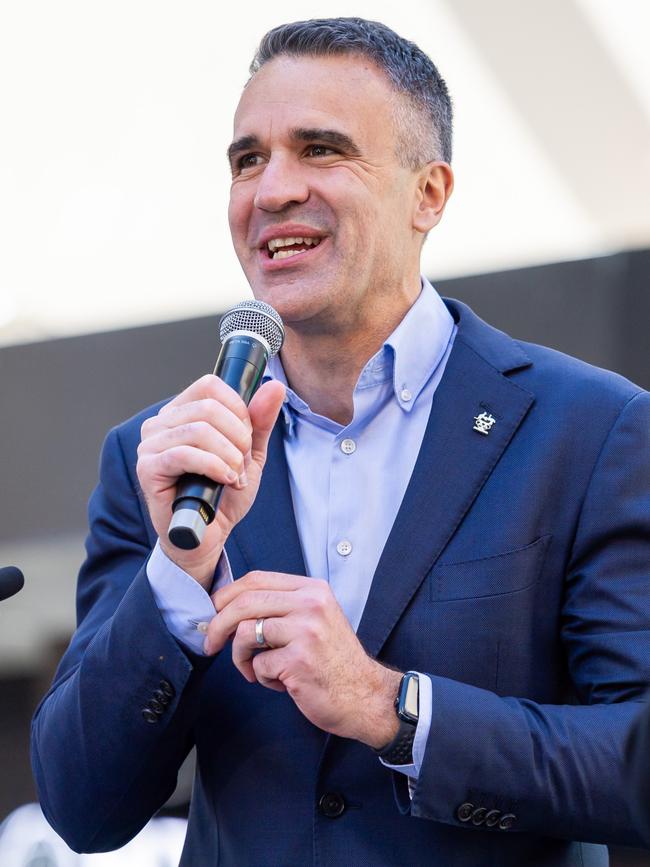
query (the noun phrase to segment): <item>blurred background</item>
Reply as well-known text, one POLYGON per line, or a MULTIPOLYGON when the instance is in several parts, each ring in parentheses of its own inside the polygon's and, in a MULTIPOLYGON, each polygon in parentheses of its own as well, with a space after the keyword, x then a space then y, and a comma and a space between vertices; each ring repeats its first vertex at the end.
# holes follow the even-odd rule
MULTIPOLYGON (((430 53, 449 84, 455 106, 455 191, 444 220, 425 244, 423 270, 441 292, 469 302, 483 317, 519 337, 551 345, 650 386, 648 327, 650 318, 650 4, 645 0, 399 0, 330 0, 326 7, 305 0, 297 13, 278 13, 273 5, 252 0, 235 10, 203 0, 182 4, 165 0, 114 0, 110 2, 23 0, 0 5, 0 363, 2 487, 0 565, 18 564, 26 576, 26 589, 0 606, 0 819, 35 797, 28 762, 28 721, 74 626, 74 587, 83 551, 86 501, 96 479, 98 452, 107 429, 150 403, 171 395, 214 365, 218 314, 250 293, 230 245, 226 216, 229 176, 225 155, 234 110, 257 42, 267 29, 295 17, 358 15, 383 21, 430 53)), ((613 865, 650 864, 642 853, 621 850, 613 855, 613 865)))

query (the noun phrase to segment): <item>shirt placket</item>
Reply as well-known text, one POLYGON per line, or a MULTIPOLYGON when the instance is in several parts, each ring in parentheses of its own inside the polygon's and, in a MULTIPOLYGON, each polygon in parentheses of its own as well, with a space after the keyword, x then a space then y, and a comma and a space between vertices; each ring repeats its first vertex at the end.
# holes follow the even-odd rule
POLYGON ((361 508, 358 478, 359 442, 353 427, 348 427, 335 436, 331 448, 328 537, 327 542, 330 586, 345 613, 355 629, 360 618, 358 602, 358 588, 363 559, 362 540, 360 533, 361 508))

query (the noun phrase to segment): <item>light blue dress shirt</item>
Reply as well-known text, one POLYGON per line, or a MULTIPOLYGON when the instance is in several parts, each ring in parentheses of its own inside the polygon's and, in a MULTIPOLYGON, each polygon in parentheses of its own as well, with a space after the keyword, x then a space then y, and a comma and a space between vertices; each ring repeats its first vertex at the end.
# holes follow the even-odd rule
MULTIPOLYGON (((346 427, 312 412, 307 404, 288 387, 283 409, 284 443, 294 510, 307 575, 325 579, 354 629, 358 628, 376 567, 414 468, 432 406, 433 396, 446 366, 456 332, 453 319, 433 287, 423 277, 421 293, 399 325, 362 370, 353 393, 353 418, 346 427)), ((201 653, 204 637, 199 625, 209 621, 215 612, 209 596, 196 581, 170 562, 157 545, 147 565, 147 573, 159 609, 169 630, 193 652, 201 653)), ((420 675, 419 720, 413 747, 413 764, 397 767, 413 779, 419 774, 431 720, 431 681, 420 675)), ((279 356, 270 360, 265 379, 275 378, 287 384, 279 356)), ((216 575, 217 587, 232 579, 226 556, 222 558, 216 575)))

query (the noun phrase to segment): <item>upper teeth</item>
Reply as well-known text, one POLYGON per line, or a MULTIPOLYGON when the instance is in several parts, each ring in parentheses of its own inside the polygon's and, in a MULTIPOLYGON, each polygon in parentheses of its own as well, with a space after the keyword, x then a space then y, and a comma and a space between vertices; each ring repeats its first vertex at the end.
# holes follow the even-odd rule
POLYGON ((304 244, 308 246, 317 244, 320 242, 320 238, 310 237, 299 237, 274 238, 268 241, 267 244, 269 251, 273 252, 279 248, 296 244, 304 244))

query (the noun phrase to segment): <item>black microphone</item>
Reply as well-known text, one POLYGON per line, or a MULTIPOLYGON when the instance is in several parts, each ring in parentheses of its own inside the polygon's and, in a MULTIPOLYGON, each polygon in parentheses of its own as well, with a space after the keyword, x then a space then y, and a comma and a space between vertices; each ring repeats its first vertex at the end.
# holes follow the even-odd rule
MULTIPOLYGON (((279 314, 269 304, 254 300, 240 303, 224 314, 220 323, 220 337, 222 345, 213 373, 235 390, 247 405, 261 382, 268 359, 278 353, 284 340, 284 327, 279 314)), ((168 533, 169 538, 173 545, 184 550, 191 550, 200 546, 206 527, 214 520, 224 485, 198 474, 185 474, 180 478, 172 508, 173 514, 168 533)))
POLYGON ((20 591, 24 584, 24 577, 22 573, 17 567, 9 566, 0 568, 0 601, 7 599, 20 591))

